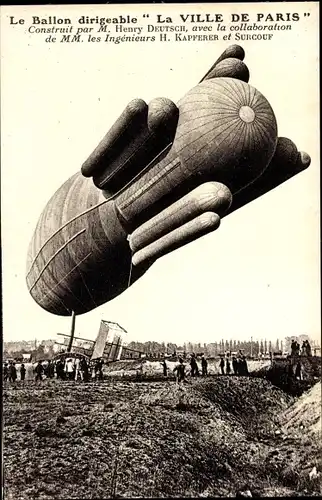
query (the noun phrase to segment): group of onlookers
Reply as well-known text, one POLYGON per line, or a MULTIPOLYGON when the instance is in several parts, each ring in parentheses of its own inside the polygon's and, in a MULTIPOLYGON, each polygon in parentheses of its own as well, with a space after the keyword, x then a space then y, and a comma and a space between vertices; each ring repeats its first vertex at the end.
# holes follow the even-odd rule
MULTIPOLYGON (((190 359, 190 373, 191 377, 197 377, 200 375, 198 363, 197 365, 197 359, 196 355, 192 352, 190 359)), ((208 364, 207 360, 203 354, 201 357, 201 365, 202 371, 201 375, 203 376, 207 376, 208 374, 208 364)))
POLYGON ((230 352, 226 356, 222 355, 219 364, 222 375, 226 374, 229 375, 232 373, 235 375, 247 375, 249 374, 246 356, 239 352, 238 356, 234 355, 230 356, 230 352))
MULTIPOLYGON (((66 356, 62 356, 55 360, 50 360, 45 362, 39 361, 33 370, 35 381, 41 381, 47 378, 55 378, 63 380, 74 380, 89 381, 90 379, 99 380, 103 380, 103 359, 98 359, 94 361, 88 361, 85 356, 70 357, 66 356)), ((229 353, 221 356, 219 364, 221 374, 224 375, 249 375, 246 357, 240 350, 237 355, 229 353)), ((303 341, 301 349, 299 343, 294 339, 291 344, 291 356, 312 356, 310 344, 308 340, 303 341)), ((3 364, 3 381, 15 382, 18 379, 16 363, 12 360, 3 364)), ((173 371, 178 382, 184 380, 189 371, 186 372, 186 365, 182 357, 179 357, 178 362, 173 371)), ((190 356, 190 377, 196 377, 201 376, 196 356, 193 352, 190 356)), ((204 377, 208 375, 208 362, 203 354, 201 357, 201 375, 204 377)), ((22 362, 19 369, 20 373, 20 380, 24 382, 26 375, 26 367, 22 362)), ((165 359, 161 363, 163 370, 163 375, 167 377, 169 369, 165 359)), ((295 372, 295 377, 301 379, 301 364, 298 362, 295 372)))
MULTIPOLYGON (((196 377, 200 376, 200 373, 196 355, 193 352, 190 356, 190 373, 191 377, 196 377)), ((180 356, 178 359, 178 363, 175 367, 173 371, 177 378, 185 377, 186 371, 186 366, 182 357, 180 356)), ((203 353, 201 356, 201 376, 208 376, 208 363, 203 353)), ((163 375, 168 377, 168 371, 169 369, 165 359, 161 363, 163 370, 163 375)))
POLYGON ((301 356, 299 355, 311 357, 312 353, 311 346, 308 340, 303 341, 302 346, 301 348, 300 345, 297 341, 293 339, 291 343, 291 355, 294 356, 301 356))
MULTIPOLYGON (((197 357, 193 352, 190 356, 189 364, 184 362, 182 357, 178 357, 178 362, 174 368, 173 371, 176 377, 177 383, 184 381, 189 374, 192 377, 199 377, 200 375, 204 377, 208 375, 208 362, 204 355, 201 356, 201 374, 197 361, 197 357), (188 367, 190 364, 190 372, 188 367)), ((221 374, 225 374, 229 375, 232 373, 236 375, 249 375, 246 357, 240 352, 237 356, 233 355, 232 357, 228 354, 221 357, 219 366, 221 374)), ((166 360, 163 360, 161 364, 163 367, 163 375, 168 376, 168 369, 166 360)))
MULTIPOLYGON (((98 359, 90 362, 83 356, 76 357, 61 357, 56 360, 43 361, 39 361, 33 369, 33 376, 36 381, 41 381, 47 378, 51 379, 55 378, 63 380, 74 380, 89 381, 90 379, 101 380, 103 379, 103 359, 98 359)), ((20 371, 20 380, 24 382, 26 375, 26 368, 24 363, 21 363, 20 368, 17 369, 15 361, 10 361, 3 364, 3 381, 15 382, 18 378, 18 371, 20 371)))
MULTIPOLYGON (((4 363, 3 368, 3 379, 4 381, 15 382, 17 379, 17 370, 15 362, 11 360, 12 361, 6 362, 4 363)), ((20 366, 20 378, 23 382, 25 379, 26 369, 24 364, 23 362, 20 366)))

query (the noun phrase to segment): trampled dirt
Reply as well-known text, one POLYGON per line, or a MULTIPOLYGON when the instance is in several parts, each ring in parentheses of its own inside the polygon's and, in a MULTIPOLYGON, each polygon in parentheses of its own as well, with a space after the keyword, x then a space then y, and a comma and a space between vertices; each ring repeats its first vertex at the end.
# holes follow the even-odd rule
POLYGON ((180 387, 172 380, 144 382, 107 380, 87 383, 50 380, 14 384, 4 388, 4 462, 5 498, 9 500, 29 499, 100 499, 120 497, 232 497, 250 494, 254 496, 317 496, 321 494, 321 480, 322 468, 318 421, 321 411, 321 393, 318 385, 296 400, 264 379, 250 377, 212 376, 207 378, 190 379, 180 387))

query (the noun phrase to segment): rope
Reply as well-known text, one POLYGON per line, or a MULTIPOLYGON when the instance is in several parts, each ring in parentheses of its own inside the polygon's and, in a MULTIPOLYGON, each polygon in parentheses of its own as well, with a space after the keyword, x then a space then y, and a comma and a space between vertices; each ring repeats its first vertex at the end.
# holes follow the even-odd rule
POLYGON ((95 307, 99 307, 98 306, 93 296, 92 295, 92 294, 86 283, 86 281, 81 272, 79 268, 78 271, 78 272, 84 284, 91 299, 95 306, 95 307))
POLYGON ((133 265, 132 260, 133 253, 131 253, 131 258, 130 267, 129 276, 127 288, 129 288, 131 284, 132 272, 133 265))

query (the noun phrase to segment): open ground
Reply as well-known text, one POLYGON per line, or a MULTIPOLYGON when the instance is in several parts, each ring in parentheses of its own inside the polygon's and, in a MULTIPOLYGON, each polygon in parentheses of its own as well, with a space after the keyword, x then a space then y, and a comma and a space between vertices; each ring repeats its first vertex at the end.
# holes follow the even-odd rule
POLYGON ((210 375, 206 378, 190 379, 179 387, 174 380, 135 379, 131 380, 108 377, 103 381, 86 383, 49 380, 38 383, 31 381, 5 385, 3 393, 4 435, 4 492, 6 500, 33 499, 99 499, 123 497, 223 497, 250 496, 257 497, 280 496, 321 496, 321 385, 319 381, 300 397, 291 396, 264 378, 210 375))

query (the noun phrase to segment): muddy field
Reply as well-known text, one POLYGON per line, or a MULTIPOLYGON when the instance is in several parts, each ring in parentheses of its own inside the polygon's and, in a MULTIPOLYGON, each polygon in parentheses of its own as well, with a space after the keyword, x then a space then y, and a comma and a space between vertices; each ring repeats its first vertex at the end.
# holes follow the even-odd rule
POLYGON ((181 387, 172 380, 156 381, 121 381, 110 378, 101 382, 78 383, 50 380, 36 383, 31 381, 4 387, 3 395, 4 407, 4 494, 6 500, 33 499, 100 499, 122 497, 222 497, 249 496, 258 497, 281 496, 320 496, 321 488, 321 385, 317 384, 297 400, 262 378, 226 376, 211 376, 205 379, 190 379, 181 387))

